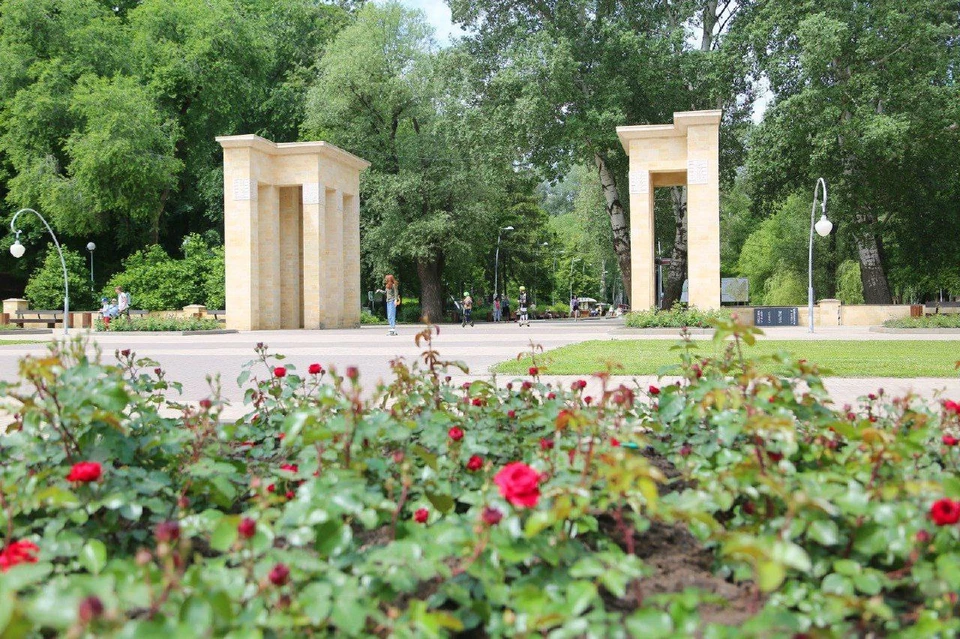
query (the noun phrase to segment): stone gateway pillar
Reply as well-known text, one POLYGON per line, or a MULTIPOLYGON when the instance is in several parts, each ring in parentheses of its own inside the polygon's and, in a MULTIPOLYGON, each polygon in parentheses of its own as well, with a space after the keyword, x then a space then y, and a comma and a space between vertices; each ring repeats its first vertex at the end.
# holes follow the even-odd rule
POLYGON ((653 308, 656 303, 655 251, 654 240, 654 187, 687 186, 688 245, 687 252, 689 305, 704 309, 720 308, 719 177, 719 127, 721 111, 674 112, 674 124, 617 127, 617 133, 629 158, 629 186, 630 198, 632 305, 634 310, 653 308))
POLYGON ((275 143, 255 135, 217 136, 224 153, 224 207, 227 327, 240 330, 307 329, 354 327, 360 323, 360 303, 359 175, 370 163, 325 142, 275 143))

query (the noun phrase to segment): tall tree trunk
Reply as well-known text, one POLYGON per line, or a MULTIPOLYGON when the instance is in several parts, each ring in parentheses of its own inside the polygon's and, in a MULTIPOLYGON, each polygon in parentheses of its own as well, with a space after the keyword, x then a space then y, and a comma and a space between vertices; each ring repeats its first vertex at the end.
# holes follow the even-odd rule
POLYGON ((687 206, 687 187, 672 187, 671 192, 671 201, 676 224, 675 240, 670 262, 664 284, 664 295, 662 308, 669 308, 681 298, 683 283, 687 276, 687 243, 688 229, 687 206))
POLYGON ((629 230, 622 202, 620 198, 615 179, 604 158, 600 153, 595 153, 595 160, 605 201, 605 207, 610 219, 613 237, 613 247, 622 276, 625 294, 625 298, 629 298, 632 292, 631 283, 631 255, 629 230))
POLYGON ((857 225, 865 230, 855 233, 855 238, 860 263, 864 300, 866 304, 892 304, 892 299, 883 264, 882 245, 881 241, 872 230, 873 217, 861 214, 856 217, 857 225))
POLYGON ((442 290, 441 277, 444 259, 442 254, 431 259, 425 259, 417 261, 417 271, 421 286, 420 297, 421 315, 431 322, 440 322, 442 318, 442 290))

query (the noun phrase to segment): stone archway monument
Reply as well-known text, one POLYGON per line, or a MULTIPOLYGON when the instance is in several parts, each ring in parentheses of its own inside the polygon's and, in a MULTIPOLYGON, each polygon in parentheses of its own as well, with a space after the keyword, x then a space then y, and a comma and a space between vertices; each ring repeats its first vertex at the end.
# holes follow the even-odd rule
POLYGON ((719 224, 719 124, 722 116, 719 110, 674 113, 674 124, 617 127, 617 133, 629 158, 629 184, 630 200, 632 307, 636 310, 651 308, 656 305, 654 191, 658 187, 687 186, 688 245, 687 252, 688 276, 688 297, 690 305, 705 309, 719 308, 721 303, 719 224))
POLYGON ((224 153, 224 206, 227 327, 240 330, 307 329, 352 327, 359 324, 361 304, 360 277, 359 175, 370 163, 325 142, 275 143, 255 135, 217 136, 224 153))

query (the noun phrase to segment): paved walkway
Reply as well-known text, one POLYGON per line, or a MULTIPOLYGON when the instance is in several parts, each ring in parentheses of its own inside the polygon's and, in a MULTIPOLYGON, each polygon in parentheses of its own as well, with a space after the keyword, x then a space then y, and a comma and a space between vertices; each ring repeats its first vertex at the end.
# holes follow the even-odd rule
MULTIPOLYGON (((333 365, 342 371, 348 366, 358 366, 365 384, 390 377, 389 362, 397 356, 413 361, 421 352, 412 339, 420 327, 400 326, 398 336, 387 336, 385 327, 369 326, 354 330, 299 331, 268 331, 221 335, 206 335, 95 333, 89 335, 101 348, 107 361, 112 361, 114 350, 130 348, 138 354, 158 361, 168 374, 168 378, 184 384, 183 400, 196 401, 208 395, 206 375, 218 373, 222 376, 224 395, 233 405, 224 415, 231 418, 243 414, 242 393, 235 383, 244 363, 254 359, 254 345, 264 342, 272 352, 287 355, 286 361, 304 372, 310 363, 318 362, 327 367, 333 365)), ((622 321, 602 319, 577 322, 566 320, 535 322, 527 329, 513 324, 478 324, 475 328, 444 325, 434 343, 443 358, 464 361, 471 371, 464 379, 489 378, 489 367, 529 351, 533 343, 549 349, 586 340, 633 339, 640 337, 663 340, 665 349, 677 339, 676 335, 630 334, 623 330, 622 321)), ((826 384, 837 405, 856 402, 858 397, 882 388, 888 393, 901 394, 911 391, 932 399, 945 390, 946 396, 960 400, 960 379, 953 379, 828 378, 826 384)), ((952 336, 932 335, 896 335, 870 332, 866 327, 837 327, 819 330, 811 336, 804 328, 777 328, 767 330, 767 337, 775 339, 944 340, 952 336)), ((0 334, 0 379, 16 379, 17 362, 22 356, 43 354, 44 344, 3 346, 3 342, 16 337, 0 334)), ((635 378, 644 387, 657 381, 652 375, 635 378)), ((51 335, 30 336, 43 340, 61 338, 59 331, 51 335)), ((572 377, 558 377, 547 380, 568 385, 572 377)), ((589 380, 588 394, 600 388, 595 380, 589 380)), ((709 339, 709 335, 696 335, 693 339, 709 339)))

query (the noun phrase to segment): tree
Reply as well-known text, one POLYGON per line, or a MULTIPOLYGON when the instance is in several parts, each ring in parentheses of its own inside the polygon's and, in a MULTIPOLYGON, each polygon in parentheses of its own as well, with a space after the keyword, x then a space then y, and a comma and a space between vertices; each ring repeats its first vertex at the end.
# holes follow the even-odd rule
POLYGON ((66 264, 70 298, 70 307, 72 311, 89 310, 96 308, 95 296, 90 282, 86 262, 82 255, 65 247, 61 247, 64 260, 61 264, 60 256, 53 244, 48 244, 43 264, 33 272, 26 286, 25 295, 32 308, 46 310, 64 308, 64 281, 63 266, 66 264))
POLYGON ((754 198, 769 204, 798 189, 811 190, 817 177, 824 177, 830 188, 829 212, 842 239, 851 238, 859 262, 865 302, 877 305, 892 302, 888 273, 891 265, 900 265, 913 272, 907 279, 920 278, 926 273, 956 270, 955 257, 960 251, 957 235, 956 197, 960 180, 960 95, 956 83, 960 26, 956 2, 945 0, 888 0, 852 3, 840 0, 776 1, 754 4, 743 18, 759 72, 767 76, 776 99, 751 141, 749 170, 757 189, 754 198))
POLYGON ((483 118, 472 106, 474 101, 461 75, 470 62, 459 49, 434 53, 432 33, 422 14, 392 2, 382 5, 368 4, 358 11, 356 21, 338 35, 320 62, 320 77, 310 94, 305 134, 329 140, 370 160, 373 166, 362 177, 363 204, 362 213, 364 251, 373 256, 373 267, 384 273, 390 264, 407 261, 416 264, 422 314, 434 319, 442 316, 442 275, 449 255, 465 259, 491 244, 483 241, 504 217, 504 197, 511 174, 509 164, 495 159, 496 145, 474 145, 474 138, 482 139, 483 118))
MULTIPOLYGON (((486 109, 514 142, 516 154, 556 180, 572 163, 583 162, 596 167, 611 228, 612 244, 627 292, 630 288, 630 239, 622 186, 626 178, 626 160, 615 134, 616 125, 669 122, 674 111, 725 106, 727 122, 742 122, 750 102, 735 99, 746 92, 739 57, 716 51, 719 34, 727 29, 737 7, 748 3, 571 0, 562 4, 527 0, 448 0, 455 20, 474 31, 468 42, 472 53, 482 64, 486 109), (706 26, 706 36, 697 48, 688 43, 687 27, 695 22, 706 26)), ((685 251, 685 240, 676 244, 685 251)))

